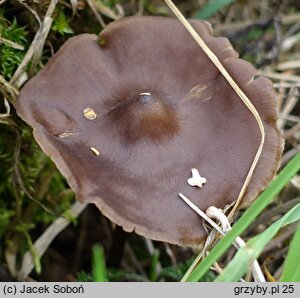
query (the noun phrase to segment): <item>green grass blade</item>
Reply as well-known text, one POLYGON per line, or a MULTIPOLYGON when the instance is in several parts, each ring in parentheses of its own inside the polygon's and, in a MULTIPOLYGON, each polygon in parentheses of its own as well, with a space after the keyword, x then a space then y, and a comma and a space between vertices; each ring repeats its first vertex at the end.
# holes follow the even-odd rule
POLYGON ((210 0, 208 4, 203 7, 195 16, 195 18, 200 19, 207 19, 220 10, 224 7, 234 2, 236 0, 210 0))
POLYGON ((300 237, 300 224, 298 224, 298 227, 296 233, 295 233, 291 243, 290 246, 286 260, 285 260, 283 272, 281 279, 282 282, 300 282, 300 266, 299 257, 300 237))
POLYGON ((152 281, 156 281, 158 278, 157 270, 157 266, 159 262, 159 259, 160 255, 159 250, 155 249, 153 253, 151 258, 150 275, 150 280, 152 281))
POLYGON ((187 281, 199 281, 203 276, 209 269, 225 252, 231 245, 235 238, 245 231, 247 228, 254 220, 267 206, 273 199, 282 189, 286 184, 297 172, 300 168, 300 153, 298 153, 287 165, 280 173, 270 184, 268 187, 258 198, 252 205, 235 224, 232 229, 225 237, 221 239, 208 255, 194 270, 186 280, 187 281))
POLYGON ((106 268, 105 261, 105 257, 103 247, 98 245, 95 245, 93 248, 93 259, 92 263, 93 279, 96 282, 104 282, 108 281, 106 268))
POLYGON ((241 277, 245 275, 249 266, 260 254, 269 241, 276 235, 280 228, 286 225, 294 222, 300 220, 300 204, 298 204, 282 217, 271 225, 265 231, 258 235, 254 237, 246 243, 245 247, 240 248, 236 255, 223 272, 215 281, 220 282, 229 282, 238 281, 241 277))

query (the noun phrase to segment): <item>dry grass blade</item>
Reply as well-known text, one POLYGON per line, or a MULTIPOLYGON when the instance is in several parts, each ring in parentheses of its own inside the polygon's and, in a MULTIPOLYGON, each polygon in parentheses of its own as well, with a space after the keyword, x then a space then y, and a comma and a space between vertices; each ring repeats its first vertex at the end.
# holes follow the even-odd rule
MULTIPOLYGON (((60 217, 53 222, 35 242, 33 247, 36 252, 38 257, 41 257, 54 239, 60 232, 68 226, 70 222, 68 219, 60 217)), ((18 280, 22 280, 28 276, 34 267, 34 262, 33 257, 31 251, 28 251, 24 256, 22 262, 21 268, 18 274, 18 280)), ((88 204, 82 204, 77 202, 76 201, 68 212, 72 217, 77 217, 83 212, 87 205, 88 204)))
POLYGON ((280 88, 284 89, 296 87, 300 87, 300 82, 298 83, 281 82, 280 82, 279 83, 275 83, 273 84, 274 88, 276 88, 280 89, 280 88))
POLYGON ((70 0, 70 1, 72 8, 72 18, 74 18, 77 10, 78 2, 77 0, 70 0))
POLYGON ((37 42, 38 43, 40 32, 40 30, 38 30, 35 35, 33 40, 32 40, 31 44, 24 57, 22 61, 19 65, 17 69, 13 75, 10 81, 11 84, 15 85, 18 79, 23 75, 28 64, 31 60, 35 50, 36 46, 37 42))
POLYGON ((0 75, 0 93, 12 104, 14 104, 19 93, 18 89, 15 88, 12 84, 8 82, 0 75))
POLYGON ((287 81, 300 83, 300 76, 296 75, 287 74, 283 73, 272 72, 268 71, 258 71, 258 75, 266 76, 266 77, 277 80, 287 81))
POLYGON ((300 68, 300 60, 294 60, 292 61, 288 61, 281 63, 277 66, 277 69, 281 71, 292 69, 300 68))
POLYGON ((282 214, 284 214, 294 207, 295 206, 300 203, 300 197, 296 197, 298 198, 293 199, 279 205, 277 205, 273 208, 264 212, 264 213, 254 221, 248 229, 249 230, 251 230, 256 228, 262 223, 266 225, 270 223, 268 222, 273 219, 273 218, 282 214))
POLYGON ((177 8, 171 0, 164 0, 176 16, 181 22, 201 48, 207 55, 225 78, 232 87, 243 102, 251 112, 255 118, 257 122, 261 135, 261 141, 250 168, 241 189, 235 204, 229 215, 230 220, 232 218, 242 199, 248 185, 249 184, 256 166, 260 157, 263 147, 265 139, 265 133, 263 124, 259 114, 249 99, 236 83, 213 52, 209 48, 199 35, 193 28, 186 19, 177 8))
MULTIPOLYGON (((44 45, 51 27, 52 21, 51 17, 53 13, 58 2, 58 0, 52 0, 49 5, 48 9, 44 18, 43 23, 41 23, 39 18, 37 15, 37 19, 40 25, 39 29, 36 33, 30 46, 25 56, 12 77, 10 83, 15 85, 17 81, 24 73, 25 69, 30 61, 33 60, 30 69, 30 74, 32 75, 36 67, 40 60, 43 51, 44 45)), ((33 13, 31 8, 27 8, 32 12, 33 13)), ((33 14, 36 16, 36 13, 33 14)))
POLYGON ((15 84, 18 79, 24 74, 25 69, 30 61, 32 60, 32 64, 30 70, 31 75, 36 67, 40 60, 45 42, 52 24, 52 19, 51 17, 53 13, 58 2, 58 0, 52 0, 49 6, 42 24, 39 18, 33 10, 28 5, 26 6, 36 17, 40 25, 39 29, 36 33, 34 38, 25 56, 12 77, 10 81, 11 84, 15 84))
POLYGON ((284 137, 286 140, 290 138, 296 134, 300 129, 300 122, 299 122, 290 129, 285 131, 284 136, 284 137))
POLYGON ((102 12, 100 13, 114 20, 116 20, 122 17, 122 15, 117 15, 113 10, 108 7, 104 5, 102 1, 98 0, 99 1, 94 2, 94 4, 98 11, 102 12))
POLYGON ((86 1, 90 7, 95 16, 102 27, 105 28, 106 26, 106 25, 102 17, 98 12, 94 2, 93 0, 86 0, 86 1))
POLYGON ((34 56, 35 49, 39 39, 40 33, 42 27, 42 23, 39 17, 35 11, 32 8, 22 1, 18 1, 34 15, 39 25, 39 28, 36 33, 32 41, 30 46, 25 55, 22 61, 19 65, 17 69, 10 80, 11 84, 15 85, 17 81, 20 77, 24 75, 25 69, 30 61, 31 61, 33 54, 34 56))
POLYGON ((283 108, 281 113, 280 118, 278 121, 278 124, 279 128, 283 129, 285 125, 287 117, 288 117, 296 105, 298 101, 298 97, 296 93, 297 89, 298 88, 291 88, 289 94, 288 98, 283 108))
POLYGON ((44 46, 45 43, 49 32, 50 31, 53 19, 52 20, 52 15, 55 9, 58 2, 58 0, 51 0, 50 4, 49 5, 45 16, 43 22, 41 29, 40 27, 40 32, 38 41, 36 45, 32 59, 32 62, 31 67, 29 72, 29 76, 32 76, 35 69, 40 60, 44 46))
MULTIPOLYGON (((244 21, 236 21, 229 23, 231 22, 225 22, 221 24, 217 24, 215 30, 217 33, 229 30, 238 30, 245 27, 254 25, 252 24, 258 22, 256 21, 248 20, 248 19, 244 21)), ((281 22, 283 25, 294 24, 300 21, 300 14, 298 13, 296 13, 294 14, 291 13, 287 15, 281 15, 281 22)))
POLYGON ((2 43, 12 48, 19 50, 24 50, 24 46, 18 44, 10 40, 4 38, 0 36, 0 44, 2 43))
MULTIPOLYGON (((231 230, 231 227, 227 217, 226 217, 224 213, 215 207, 211 207, 207 209, 205 213, 201 210, 195 205, 186 197, 183 194, 179 193, 179 197, 183 199, 186 204, 192 209, 201 217, 205 220, 217 231, 224 236, 227 232, 231 230), (221 223, 221 227, 212 220, 211 218, 216 219, 221 223)), ((254 260, 252 266, 252 271, 255 281, 264 282, 265 280, 257 260, 254 260)), ((199 258, 197 258, 190 267, 184 276, 181 281, 186 281, 187 278, 199 262, 199 258)), ((232 244, 238 249, 241 247, 245 246, 245 242, 238 236, 232 244)))
POLYGON ((293 148, 286 152, 282 157, 281 168, 285 166, 299 151, 300 153, 300 144, 297 145, 293 148))
POLYGON ((36 11, 32 8, 26 3, 22 0, 18 0, 18 2, 33 14, 35 18, 38 22, 40 27, 42 26, 42 23, 39 16, 36 11))

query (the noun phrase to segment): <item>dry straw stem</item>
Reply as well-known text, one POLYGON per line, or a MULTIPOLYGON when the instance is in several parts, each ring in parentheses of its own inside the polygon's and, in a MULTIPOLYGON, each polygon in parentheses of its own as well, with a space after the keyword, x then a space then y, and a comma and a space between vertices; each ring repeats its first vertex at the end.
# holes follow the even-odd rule
POLYGON ((16 84, 18 78, 23 75, 28 64, 32 59, 32 64, 30 70, 31 75, 35 68, 40 61, 40 57, 41 57, 44 45, 51 27, 52 21, 52 15, 59 0, 51 0, 49 5, 45 16, 43 22, 41 22, 40 18, 32 8, 21 1, 19 2, 23 5, 34 15, 40 26, 34 37, 34 38, 30 46, 21 63, 18 67, 10 81, 11 84, 16 84))
MULTIPOLYGON (((232 229, 228 219, 223 212, 215 207, 209 207, 205 213, 188 199, 188 198, 181 193, 179 193, 179 197, 184 200, 185 203, 192 209, 201 217, 205 220, 216 230, 223 236, 232 229), (221 224, 222 228, 211 219, 212 218, 217 219, 221 224)), ((254 278, 256 282, 265 282, 264 276, 260 268, 258 261, 254 259, 252 266, 252 273, 254 278)), ((190 274, 198 263, 202 254, 200 254, 193 263, 188 270, 184 276, 181 281, 185 281, 190 274)), ((241 237, 237 237, 235 242, 231 243, 238 249, 246 245, 246 244, 241 237)))
POLYGON ((40 31, 42 27, 42 23, 39 17, 35 11, 32 8, 22 1, 19 1, 20 3, 21 4, 33 14, 39 25, 39 28, 36 33, 32 41, 30 46, 25 55, 22 61, 15 72, 10 81, 10 83, 15 85, 15 84, 19 77, 21 77, 24 73, 25 69, 30 61, 34 53, 36 46, 37 43, 39 39, 40 31))
POLYGON ((99 12, 104 15, 114 20, 116 20, 122 17, 123 15, 124 14, 120 15, 116 14, 115 12, 104 4, 103 3, 101 0, 96 0, 98 1, 94 1, 94 5, 99 12))
POLYGON ((20 45, 19 44, 4 38, 0 36, 0 44, 2 43, 12 48, 19 50, 24 50, 24 46, 20 45))
MULTIPOLYGON (((247 20, 245 21, 219 24, 217 25, 215 30, 217 33, 222 31, 231 30, 238 30, 244 27, 250 26, 253 25, 253 21, 249 20, 247 20)), ((281 15, 281 21, 282 25, 286 25, 293 24, 297 23, 300 19, 300 13, 295 13, 293 14, 291 13, 287 15, 281 15)))
POLYGON ((251 112, 255 118, 257 122, 261 135, 261 141, 252 163, 241 189, 235 204, 228 217, 231 220, 242 199, 248 185, 249 184, 256 166, 260 157, 264 145, 265 137, 265 133, 263 124, 259 114, 249 99, 243 91, 239 87, 227 71, 214 53, 210 49, 177 8, 171 0, 165 0, 166 3, 176 16, 181 22, 201 48, 207 55, 222 74, 246 106, 251 112))
POLYGON ((0 113, 0 123, 8 125, 10 124, 11 119, 9 119, 11 112, 11 108, 9 103, 7 99, 4 97, 3 99, 3 103, 6 111, 4 112, 6 113, 0 113))
POLYGON ((300 60, 290 60, 292 61, 287 61, 279 64, 278 63, 277 68, 279 71, 283 71, 293 69, 300 68, 300 60))
POLYGON ((69 0, 71 4, 72 10, 72 20, 75 16, 77 11, 78 1, 76 0, 69 0))
POLYGON ((268 227, 269 222, 276 217, 286 213, 295 206, 300 203, 300 196, 293 199, 279 205, 277 205, 273 208, 269 210, 264 211, 261 216, 256 219, 249 227, 248 230, 250 231, 256 228, 260 225, 263 224, 268 227))
MULTIPOLYGON (((222 226, 222 230, 226 233, 230 231, 231 230, 231 226, 228 219, 227 218, 223 212, 219 209, 215 207, 209 207, 206 211, 206 213, 210 218, 214 218, 220 222, 222 226)), ((252 264, 252 272, 254 279, 255 282, 264 282, 266 281, 261 269, 257 260, 255 259, 252 264)), ((235 240, 236 244, 240 247, 242 247, 246 246, 246 244, 242 238, 238 236, 235 240)))
POLYGON ((18 0, 19 3, 32 13, 38 22, 40 27, 42 26, 42 23, 39 17, 39 16, 36 11, 27 4, 26 4, 24 0, 18 0))
POLYGON ((291 128, 285 131, 284 134, 284 139, 286 140, 294 136, 300 129, 300 122, 298 123, 291 128))
POLYGON ((102 27, 105 28, 106 26, 106 25, 101 15, 98 13, 97 8, 95 5, 94 1, 92 0, 86 0, 86 1, 90 7, 95 16, 102 27))
POLYGON ((300 144, 297 145, 285 153, 282 157, 281 165, 281 169, 295 156, 299 151, 300 153, 300 144))
POLYGON ((58 2, 58 0, 51 0, 51 1, 49 5, 40 30, 39 39, 34 52, 32 59, 32 64, 29 72, 30 76, 34 74, 33 73, 37 65, 40 61, 45 43, 49 32, 50 31, 53 19, 52 20, 52 15, 55 9, 58 2))
POLYGON ((280 129, 282 129, 286 126, 285 125, 287 118, 295 107, 298 101, 298 97, 296 93, 297 89, 298 88, 292 87, 294 88, 291 88, 287 99, 281 113, 280 118, 278 121, 278 125, 280 129))
POLYGON ((36 47, 37 42, 38 43, 40 32, 40 30, 38 30, 33 39, 30 46, 25 55, 22 61, 19 65, 17 69, 12 77, 10 81, 10 83, 15 85, 15 84, 19 78, 20 77, 24 74, 25 70, 33 55, 36 47))
MULTIPOLYGON (((60 217, 54 221, 45 231, 35 242, 33 246, 33 249, 36 253, 38 257, 41 257, 52 242, 60 232, 68 226, 70 222, 67 218, 60 217)), ((24 256, 22 262, 21 268, 18 274, 18 280, 24 280, 30 274, 34 267, 34 260, 32 254, 32 249, 27 251, 24 256)), ((76 201, 71 208, 71 209, 66 212, 71 216, 76 218, 83 212, 87 205, 88 204, 82 204, 76 201)))
POLYGON ((18 89, 13 86, 13 85, 8 82, 0 75, 0 92, 3 96, 5 98, 12 104, 14 104, 19 93, 18 89))
POLYGON ((258 71, 257 74, 260 75, 265 76, 272 79, 285 81, 292 82, 300 83, 300 76, 296 75, 286 74, 287 73, 282 73, 267 71, 258 71))

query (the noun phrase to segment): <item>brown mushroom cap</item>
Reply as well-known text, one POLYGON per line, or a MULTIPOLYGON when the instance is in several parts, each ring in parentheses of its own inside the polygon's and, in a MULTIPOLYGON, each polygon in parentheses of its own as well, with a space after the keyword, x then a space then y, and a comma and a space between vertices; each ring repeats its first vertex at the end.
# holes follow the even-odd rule
MULTIPOLYGON (((86 34, 71 38, 46 65, 42 71, 23 88, 16 106, 18 114, 33 128, 35 137, 42 148, 54 161, 73 189, 79 201, 95 203, 104 214, 127 231, 134 231, 149 238, 185 245, 197 244, 203 240, 205 235, 201 220, 177 195, 181 191, 203 210, 213 205, 222 208, 236 199, 243 184, 261 140, 258 126, 253 116, 224 78, 182 25, 175 19, 156 17, 130 17, 112 23, 98 36, 86 34), (191 174, 191 168, 197 168, 207 182, 202 188, 191 187, 187 182, 191 174)), ((247 62, 240 60, 227 39, 213 37, 209 24, 201 21, 191 21, 192 25, 223 64, 257 109, 264 123, 266 139, 262 155, 243 200, 247 202, 256 198, 274 176, 278 167, 283 145, 283 140, 276 126, 277 97, 270 81, 262 77, 255 79, 256 69, 247 62)))

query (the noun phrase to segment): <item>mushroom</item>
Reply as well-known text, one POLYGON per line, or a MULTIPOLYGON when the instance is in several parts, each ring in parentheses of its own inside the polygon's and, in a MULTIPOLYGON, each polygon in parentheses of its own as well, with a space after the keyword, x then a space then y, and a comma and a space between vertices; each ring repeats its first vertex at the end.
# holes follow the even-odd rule
MULTIPOLYGON (((84 34, 69 39, 40 72, 37 76, 30 80, 21 91, 16 107, 17 113, 32 127, 37 142, 56 164, 81 202, 92 202, 112 221, 127 231, 134 231, 149 238, 181 245, 201 244, 206 235, 200 219, 177 195, 183 191, 202 211, 213 205, 219 209, 235 201, 242 186, 260 142, 260 132, 253 116, 224 78, 178 20, 161 17, 128 17, 109 24, 99 35, 84 34), (196 168, 208 181, 201 187, 191 187, 187 182, 190 177, 192 168, 196 168)), ((250 63, 240 60, 227 39, 220 37, 213 37, 210 25, 206 22, 192 20, 191 24, 219 59, 259 112, 264 124, 266 139, 260 159, 243 199, 244 204, 256 198, 273 178, 278 168, 283 146, 283 139, 276 125, 277 97, 270 81, 264 77, 255 78, 256 70, 250 63)))

